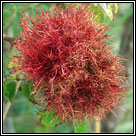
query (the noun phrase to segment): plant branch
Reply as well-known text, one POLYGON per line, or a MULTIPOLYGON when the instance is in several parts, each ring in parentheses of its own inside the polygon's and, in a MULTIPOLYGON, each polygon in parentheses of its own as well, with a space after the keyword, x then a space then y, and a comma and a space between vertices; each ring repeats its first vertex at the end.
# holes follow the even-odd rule
POLYGON ((11 102, 8 102, 8 103, 4 112, 3 117, 3 123, 5 119, 9 110, 11 106, 11 102))
POLYGON ((15 40, 16 38, 8 36, 9 35, 3 34, 3 40, 8 41, 11 45, 15 44, 15 40))

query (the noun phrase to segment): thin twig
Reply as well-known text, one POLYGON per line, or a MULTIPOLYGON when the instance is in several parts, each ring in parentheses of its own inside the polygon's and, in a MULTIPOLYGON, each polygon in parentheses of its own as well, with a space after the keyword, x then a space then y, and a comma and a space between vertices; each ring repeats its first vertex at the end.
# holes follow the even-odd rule
POLYGON ((9 110, 11 106, 11 102, 8 102, 7 106, 6 107, 5 111, 3 115, 3 123, 5 119, 9 110))
POLYGON ((8 41, 11 45, 15 44, 15 40, 16 38, 8 36, 9 35, 3 34, 3 40, 8 41))

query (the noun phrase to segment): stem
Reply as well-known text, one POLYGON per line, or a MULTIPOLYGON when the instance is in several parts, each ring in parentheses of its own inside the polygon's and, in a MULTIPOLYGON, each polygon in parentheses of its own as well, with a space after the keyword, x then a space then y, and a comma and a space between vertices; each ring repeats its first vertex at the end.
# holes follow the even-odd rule
POLYGON ((8 103, 5 110, 3 117, 3 123, 5 119, 9 110, 11 106, 11 103, 9 101, 8 103))
POLYGON ((95 124, 96 122, 95 126, 96 124, 95 128, 96 126, 96 133, 100 133, 101 132, 101 128, 100 119, 101 118, 97 117, 96 120, 95 124))

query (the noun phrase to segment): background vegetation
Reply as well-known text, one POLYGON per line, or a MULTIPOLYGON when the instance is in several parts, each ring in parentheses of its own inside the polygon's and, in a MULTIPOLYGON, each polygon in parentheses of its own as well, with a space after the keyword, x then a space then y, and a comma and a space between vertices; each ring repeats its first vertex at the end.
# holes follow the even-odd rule
MULTIPOLYGON (((19 73, 14 72, 14 68, 12 63, 9 58, 13 57, 14 53, 9 51, 11 44, 5 40, 3 42, 3 83, 3 116, 7 112, 6 118, 5 118, 3 126, 3 133, 74 133, 74 128, 72 123, 70 122, 66 124, 60 124, 59 126, 59 121, 51 124, 49 122, 50 118, 46 119, 41 116, 45 116, 41 114, 36 115, 41 107, 32 103, 32 102, 28 100, 28 94, 22 90, 16 89, 16 75, 19 73), (7 111, 7 107, 9 107, 8 113, 7 111), (6 95, 4 94, 6 90, 6 95), (12 104, 8 102, 9 100, 12 104)), ((127 71, 129 78, 128 80, 131 87, 128 91, 128 97, 123 100, 123 104, 122 108, 126 110, 118 109, 114 109, 119 118, 117 118, 113 115, 109 114, 106 120, 101 121, 101 133, 132 133, 133 131, 133 72, 133 3, 118 3, 118 12, 115 16, 113 22, 101 15, 100 21, 113 26, 109 33, 114 41, 109 44, 115 46, 113 52, 117 52, 124 56, 124 57, 130 59, 126 64, 128 68, 127 71)), ((3 3, 3 34, 7 34, 8 36, 15 37, 19 37, 20 33, 20 18, 22 17, 22 13, 25 11, 28 17, 30 13, 36 14, 36 10, 35 7, 38 7, 39 4, 42 5, 43 9, 46 10, 50 9, 55 3, 3 3)), ((94 122, 90 122, 89 132, 94 133, 94 122)), ((102 15, 101 12, 98 13, 102 15)))

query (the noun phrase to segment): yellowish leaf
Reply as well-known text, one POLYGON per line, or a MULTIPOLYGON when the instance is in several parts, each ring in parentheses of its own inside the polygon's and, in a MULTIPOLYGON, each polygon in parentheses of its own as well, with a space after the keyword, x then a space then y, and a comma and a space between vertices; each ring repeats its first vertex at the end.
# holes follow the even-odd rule
POLYGON ((9 69, 10 67, 10 69, 18 66, 17 62, 16 64, 17 60, 16 62, 12 59, 11 59, 9 64, 8 67, 9 69))
POLYGON ((107 3, 109 4, 105 3, 100 3, 100 5, 104 10, 106 14, 112 22, 113 18, 114 20, 115 14, 117 14, 118 10, 118 6, 117 3, 107 3))

